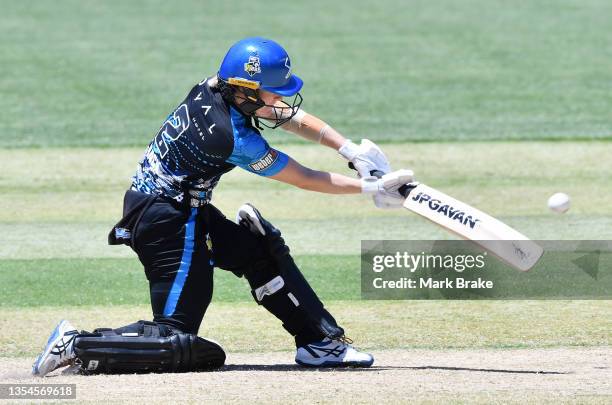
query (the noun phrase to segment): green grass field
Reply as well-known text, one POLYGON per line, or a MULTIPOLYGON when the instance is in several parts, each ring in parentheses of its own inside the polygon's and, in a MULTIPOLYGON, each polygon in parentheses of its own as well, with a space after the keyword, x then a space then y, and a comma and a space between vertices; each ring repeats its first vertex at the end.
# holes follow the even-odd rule
MULTIPOLYGON (((92 329, 101 310, 108 311, 102 319, 121 323, 132 309, 142 317, 147 318, 148 289, 137 257, 126 247, 105 245, 107 232, 120 216, 122 195, 141 149, 112 149, 54 148, 42 150, 20 149, 0 152, 3 161, 13 161, 1 180, 0 241, 1 264, 0 275, 0 311, 37 320, 27 325, 38 330, 41 323, 49 327, 57 318, 73 315, 92 329)), ((419 344, 415 337, 432 334, 431 325, 422 322, 415 332, 413 322, 400 320, 398 313, 409 312, 413 320, 428 312, 438 319, 440 331, 452 325, 441 322, 448 318, 461 325, 463 315, 480 321, 478 347, 545 347, 570 344, 587 345, 609 344, 610 326, 605 314, 611 309, 609 301, 569 302, 565 301, 469 302, 360 302, 359 252, 361 239, 447 239, 453 237, 409 212, 376 210, 366 198, 308 193, 237 170, 219 185, 214 201, 230 218, 243 201, 252 201, 283 231, 301 268, 323 299, 341 312, 361 314, 345 318, 368 347, 471 347, 475 339, 462 336, 460 345, 442 332, 431 344, 431 336, 419 344), (394 325, 397 333, 368 339, 380 325, 394 325), (500 325, 513 330, 520 325, 535 336, 525 341, 523 333, 498 333, 500 325), (544 331, 537 322, 539 311, 558 326, 544 331), (507 323, 508 311, 513 312, 516 322, 507 323)), ((566 142, 558 143, 397 143, 385 145, 393 162, 411 167, 431 184, 477 206, 519 228, 534 239, 612 239, 612 217, 609 204, 612 194, 606 172, 612 144, 607 142, 566 142), (552 215, 545 206, 546 196, 557 190, 564 190, 574 197, 572 210, 564 216, 552 215), (559 172, 555 168, 562 159, 567 170, 559 172), (430 164, 432 155, 444 164, 430 164), (506 154, 517 156, 514 160, 503 159, 506 154)), ((231 337, 229 345, 247 352, 263 346, 239 335, 244 329, 220 321, 231 316, 232 309, 263 325, 279 348, 287 348, 290 343, 274 319, 254 306, 245 281, 219 269, 216 273, 214 301, 225 315, 214 318, 209 334, 231 337)), ((342 161, 331 152, 323 164, 318 146, 284 145, 283 149, 307 165, 345 172, 342 161)), ((19 346, 5 355, 32 354, 35 348, 19 346)))
MULTIPOLYGON (((395 168, 413 168, 418 179, 509 223, 533 239, 612 240, 612 32, 609 28, 612 4, 604 0, 543 0, 512 3, 500 1, 312 1, 307 3, 111 1, 84 4, 73 0, 50 2, 29 0, 4 4, 0 18, 0 225, 0 359, 33 357, 58 319, 66 317, 85 329, 120 325, 149 317, 147 283, 136 256, 126 247, 106 245, 106 234, 120 217, 123 193, 146 146, 166 116, 196 81, 215 73, 224 52, 235 40, 248 35, 270 36, 285 45, 291 55, 295 73, 305 79, 303 108, 320 116, 354 141, 365 137, 381 143, 395 168), (554 215, 546 208, 546 198, 560 190, 572 196, 572 208, 566 215, 554 215)), ((380 211, 363 196, 334 196, 305 192, 237 170, 225 176, 215 192, 214 203, 231 219, 242 202, 251 201, 281 229, 306 277, 360 345, 370 350, 403 349, 533 348, 611 346, 611 301, 360 301, 360 241, 366 239, 450 239, 454 236, 405 211, 380 211)), ((218 269, 215 275, 215 295, 201 332, 222 342, 228 351, 291 350, 292 344, 277 321, 252 302, 246 281, 218 269)), ((338 154, 276 130, 263 132, 269 142, 309 167, 351 174, 338 154)))
POLYGON ((528 1, 512 4, 499 0, 436 1, 317 1, 262 5, 258 2, 184 1, 171 5, 157 0, 140 3, 114 0, 86 5, 74 0, 47 2, 26 0, 3 5, 0 29, 0 58, 4 70, 0 82, 1 99, 0 144, 12 147, 81 146, 139 146, 148 142, 168 113, 201 78, 215 73, 225 51, 236 39, 253 34, 275 38, 289 49, 296 74, 305 78, 305 108, 328 120, 351 136, 390 141, 580 139, 608 139, 612 138, 610 107, 612 97, 610 76, 612 32, 608 29, 612 6, 607 0, 528 1))

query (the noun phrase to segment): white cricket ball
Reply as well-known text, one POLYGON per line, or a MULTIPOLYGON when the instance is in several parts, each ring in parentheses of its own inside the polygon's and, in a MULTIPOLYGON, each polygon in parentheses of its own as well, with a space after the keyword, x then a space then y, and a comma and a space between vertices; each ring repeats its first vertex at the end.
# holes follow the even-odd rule
POLYGON ((565 213, 570 207, 570 198, 567 194, 559 192, 552 195, 548 200, 548 207, 553 211, 557 213, 565 213))

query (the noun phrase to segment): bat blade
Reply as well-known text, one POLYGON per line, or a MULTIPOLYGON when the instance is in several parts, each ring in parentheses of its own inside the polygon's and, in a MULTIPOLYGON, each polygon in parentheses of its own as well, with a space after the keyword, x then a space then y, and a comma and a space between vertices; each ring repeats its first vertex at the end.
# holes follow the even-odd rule
POLYGON ((473 207, 424 184, 419 184, 411 189, 403 205, 406 208, 428 219, 465 239, 471 240, 498 257, 507 264, 518 270, 526 271, 532 268, 543 254, 543 249, 524 235, 504 223, 473 207))

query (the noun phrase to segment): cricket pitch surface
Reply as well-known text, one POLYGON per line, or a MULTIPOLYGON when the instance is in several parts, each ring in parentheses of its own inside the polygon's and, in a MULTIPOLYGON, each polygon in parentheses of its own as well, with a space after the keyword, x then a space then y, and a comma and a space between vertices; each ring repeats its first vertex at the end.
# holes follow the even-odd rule
POLYGON ((427 350, 384 350, 372 352, 377 360, 371 369, 311 369, 299 367, 293 363, 293 353, 285 352, 261 353, 229 353, 225 367, 219 371, 209 372, 174 374, 67 376, 54 372, 43 380, 29 376, 29 369, 33 359, 15 358, 0 358, 0 382, 5 383, 76 383, 77 401, 117 403, 140 398, 150 403, 192 402, 197 403, 207 402, 294 403, 300 402, 319 403, 391 403, 404 402, 435 403, 440 402, 463 403, 539 403, 553 400, 557 403, 609 403, 612 399, 612 347, 535 349, 427 350))

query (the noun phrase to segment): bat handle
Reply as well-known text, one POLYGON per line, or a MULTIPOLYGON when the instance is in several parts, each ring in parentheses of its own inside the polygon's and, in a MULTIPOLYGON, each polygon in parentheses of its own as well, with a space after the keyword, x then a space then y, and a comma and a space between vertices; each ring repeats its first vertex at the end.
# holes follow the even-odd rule
MULTIPOLYGON (((406 184, 401 186, 398 190, 399 193, 405 198, 407 198, 409 194, 415 186, 409 185, 410 184, 406 184)), ((379 170, 374 170, 370 172, 371 175, 377 177, 377 178, 381 178, 385 173, 379 170)))
MULTIPOLYGON (((417 185, 413 185, 405 184, 398 189, 398 192, 405 198, 407 198, 410 193, 416 186, 417 185)), ((385 173, 379 170, 374 170, 370 172, 370 175, 374 176, 378 178, 381 178, 385 173)), ((356 169, 352 163, 353 162, 349 162, 348 167, 351 169, 356 170, 356 169)))

